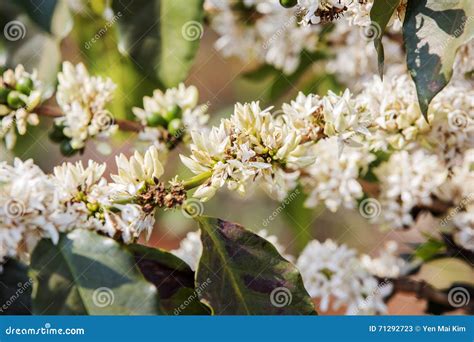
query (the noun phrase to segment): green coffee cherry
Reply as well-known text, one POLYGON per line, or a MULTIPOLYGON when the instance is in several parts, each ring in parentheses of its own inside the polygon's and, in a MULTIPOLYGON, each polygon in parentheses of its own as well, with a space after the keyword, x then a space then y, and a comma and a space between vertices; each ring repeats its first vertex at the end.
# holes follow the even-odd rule
POLYGON ((60 126, 54 125, 53 130, 49 133, 49 137, 52 141, 56 143, 61 143, 64 139, 65 141, 66 137, 63 132, 63 126, 60 126))
POLYGON ((28 77, 22 77, 17 81, 15 89, 25 94, 29 96, 34 87, 34 84, 32 79, 28 77))
POLYGON ((72 156, 78 152, 78 150, 74 149, 71 145, 69 140, 63 140, 60 145, 60 150, 62 154, 63 155, 68 157, 72 156))
POLYGON ((174 106, 169 107, 167 111, 163 116, 167 122, 171 122, 174 119, 181 118, 182 116, 182 112, 181 108, 177 105, 172 105, 174 106))
POLYGON ((25 104, 21 98, 21 93, 17 91, 10 91, 8 94, 7 99, 7 103, 9 107, 14 109, 18 109, 26 105, 25 104))
POLYGON ((169 133, 174 136, 177 137, 181 136, 183 132, 184 126, 182 120, 177 118, 170 121, 167 128, 169 133))
POLYGON ((0 90, 0 104, 7 104, 7 98, 10 91, 10 89, 1 87, 0 90))
POLYGON ((280 4, 284 7, 287 8, 291 8, 297 5, 297 0, 280 0, 280 4))
POLYGON ((166 127, 168 123, 163 117, 160 113, 154 113, 153 115, 147 118, 147 125, 150 127, 156 127, 161 126, 166 127))

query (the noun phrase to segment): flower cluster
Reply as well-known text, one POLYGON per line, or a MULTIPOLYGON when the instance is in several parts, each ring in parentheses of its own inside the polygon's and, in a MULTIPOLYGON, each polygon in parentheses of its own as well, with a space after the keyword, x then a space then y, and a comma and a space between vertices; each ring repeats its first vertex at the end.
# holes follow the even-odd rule
POLYGON ((69 156, 84 148, 88 138, 101 137, 106 137, 113 133, 117 128, 112 115, 106 108, 107 104, 112 100, 113 92, 116 87, 112 80, 108 78, 90 76, 85 66, 81 63, 75 66, 68 62, 63 62, 62 71, 58 75, 58 83, 56 99, 64 115, 55 120, 55 128, 51 135, 52 139, 60 144, 61 150, 63 154, 69 156))
POLYGON ((189 132, 203 130, 208 119, 207 110, 209 105, 198 105, 198 92, 197 88, 193 86, 187 87, 182 83, 176 88, 169 89, 164 92, 158 89, 154 91, 152 97, 145 96, 143 99, 143 108, 133 108, 133 112, 144 128, 139 135, 139 139, 145 142, 149 145, 154 144, 161 150, 165 150, 172 149, 178 142, 189 139, 189 132))
POLYGON ((137 152, 129 160, 123 155, 117 157, 118 174, 111 176, 114 182, 107 182, 103 175, 107 166, 90 161, 86 167, 81 162, 64 164, 55 168, 52 175, 45 174, 30 160, 23 162, 17 159, 12 167, 5 162, 0 164, 0 238, 1 251, 0 258, 20 256, 27 256, 38 240, 44 237, 49 238, 56 243, 60 232, 66 232, 76 228, 91 229, 121 240, 126 243, 134 242, 143 231, 150 233, 154 224, 154 209, 158 207, 172 207, 182 204, 185 199, 185 194, 180 183, 172 182, 168 188, 159 180, 163 173, 163 168, 156 147, 150 147, 143 156, 137 152))
POLYGON ((315 51, 318 39, 320 28, 316 27, 302 26, 298 24, 299 13, 297 9, 286 9, 281 6, 278 0, 265 0, 261 1, 251 0, 206 0, 205 7, 211 18, 211 24, 213 28, 220 36, 215 45, 217 49, 226 57, 238 57, 246 62, 250 59, 260 63, 266 63, 273 66, 287 74, 293 73, 299 65, 301 53, 305 51, 315 51))
POLYGON ((358 257, 356 251, 344 245, 339 245, 330 239, 322 243, 313 239, 304 249, 298 258, 296 264, 302 276, 306 289, 311 296, 320 300, 319 309, 324 312, 331 308, 335 310, 345 306, 347 314, 380 314, 386 312, 386 306, 383 299, 391 293, 392 287, 388 284, 381 286, 373 274, 374 269, 366 268, 368 264, 376 263, 379 267, 374 271, 378 273, 382 272, 388 274, 390 269, 393 275, 393 262, 400 266, 403 262, 399 259, 394 260, 384 257, 372 260, 367 255, 362 258, 358 257))
POLYGON ((417 206, 430 206, 433 202, 433 198, 432 194, 438 188, 447 180, 448 172, 436 155, 431 155, 423 150, 417 150, 412 153, 406 151, 402 151, 394 153, 387 162, 383 163, 375 169, 375 173, 380 183, 380 191, 379 200, 382 208, 381 215, 377 220, 387 223, 393 228, 398 228, 409 227, 415 222, 411 211, 417 206))
POLYGON ((22 65, 18 65, 15 70, 9 69, 4 72, 0 77, 0 139, 5 139, 6 147, 11 150, 16 142, 17 134, 22 135, 26 134, 27 125, 31 125, 35 126, 39 124, 39 118, 34 112, 35 108, 39 105, 42 99, 41 85, 37 78, 36 72, 30 73, 26 72, 22 65))
POLYGON ((183 163, 195 174, 209 173, 209 179, 196 190, 194 196, 203 200, 207 200, 213 196, 218 189, 226 184, 229 189, 244 193, 249 182, 259 181, 265 190, 278 199, 283 199, 286 195, 287 191, 295 186, 295 180, 297 176, 293 171, 313 163, 313 158, 306 153, 310 143, 302 141, 302 137, 286 122, 284 116, 272 116, 269 108, 262 110, 257 101, 249 104, 237 104, 230 119, 223 119, 219 126, 213 127, 209 133, 192 132, 191 157, 181 156, 183 163))

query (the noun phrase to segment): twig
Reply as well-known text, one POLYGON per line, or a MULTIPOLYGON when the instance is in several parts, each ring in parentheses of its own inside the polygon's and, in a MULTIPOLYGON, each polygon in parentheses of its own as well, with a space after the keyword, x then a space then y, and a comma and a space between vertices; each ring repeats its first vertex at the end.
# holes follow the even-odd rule
MULTIPOLYGON (((453 306, 449 299, 448 294, 440 290, 435 289, 435 288, 426 282, 422 280, 418 281, 407 277, 403 277, 395 279, 388 280, 393 284, 394 288, 393 293, 399 292, 403 292, 407 293, 414 294, 419 298, 442 305, 449 308, 453 310, 460 309, 456 306, 453 306)), ((465 305, 464 309, 471 311, 474 306, 474 301, 471 300, 465 305)))
MULTIPOLYGON (((119 126, 120 130, 124 131, 133 132, 138 132, 142 130, 143 126, 139 123, 134 121, 118 119, 114 119, 115 123, 119 126)), ((36 109, 35 108, 35 112, 39 115, 47 117, 55 118, 63 116, 63 114, 59 108, 53 106, 43 105, 36 109)))

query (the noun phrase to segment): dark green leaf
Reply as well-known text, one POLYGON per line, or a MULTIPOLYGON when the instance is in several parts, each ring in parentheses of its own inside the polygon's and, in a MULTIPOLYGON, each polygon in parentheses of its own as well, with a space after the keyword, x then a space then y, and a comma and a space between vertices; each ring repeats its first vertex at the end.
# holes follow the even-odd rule
POLYGON ((428 107, 433 97, 445 87, 452 75, 452 68, 456 52, 459 46, 471 39, 474 35, 474 20, 471 20, 474 13, 474 2, 470 0, 449 1, 429 0, 409 0, 403 27, 404 41, 407 54, 407 64, 417 89, 418 99, 423 115, 427 118, 428 107))
POLYGON ((155 75, 162 84, 167 87, 172 87, 185 79, 192 65, 203 31, 203 0, 145 0, 125 1, 114 1, 112 6, 116 14, 120 13, 121 17, 118 22, 120 34, 120 47, 122 52, 131 56, 138 66, 143 72, 155 75))
POLYGON ((378 68, 380 77, 383 77, 384 61, 384 51, 382 43, 382 38, 385 31, 386 27, 390 20, 394 12, 400 3, 401 0, 375 0, 370 12, 370 16, 371 22, 370 27, 366 30, 370 30, 375 34, 374 39, 374 43, 378 56, 378 68))
POLYGON ((56 246, 49 240, 42 240, 33 252, 31 266, 31 275, 35 281, 33 293, 33 313, 38 314, 89 314, 93 315, 100 314, 140 315, 161 314, 165 312, 160 305, 156 287, 146 281, 136 265, 134 256, 123 246, 114 240, 86 230, 77 229, 67 234, 62 235, 56 246))
POLYGON ((0 315, 27 315, 31 314, 31 297, 32 283, 28 275, 27 267, 18 261, 10 259, 5 263, 3 265, 3 271, 0 271, 0 315))
POLYGON ((18 0, 17 5, 23 9, 28 14, 29 18, 37 24, 42 30, 60 37, 65 37, 72 27, 72 20, 68 8, 67 0, 44 0, 40 1, 22 0, 18 0))
POLYGON ((174 255, 161 249, 152 248, 136 244, 127 247, 134 255, 137 264, 145 278, 152 283, 158 288, 161 303, 165 311, 171 315, 209 315, 212 310, 199 301, 198 290, 194 290, 194 273, 186 263, 174 255))
POLYGON ((196 278, 196 288, 202 288, 200 297, 210 304, 217 315, 237 315, 242 314, 249 315, 306 315, 315 313, 313 304, 303 285, 302 279, 296 267, 280 256, 274 246, 266 240, 236 224, 209 217, 197 217, 201 230, 201 238, 203 245, 203 251, 198 268, 196 278))

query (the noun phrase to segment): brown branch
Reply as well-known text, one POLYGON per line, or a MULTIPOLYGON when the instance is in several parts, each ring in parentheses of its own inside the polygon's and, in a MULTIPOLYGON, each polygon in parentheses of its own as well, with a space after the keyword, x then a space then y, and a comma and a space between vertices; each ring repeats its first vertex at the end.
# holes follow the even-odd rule
MULTIPOLYGON (((393 293, 401 292, 402 293, 415 294, 417 298, 424 299, 430 302, 436 303, 451 309, 452 310, 460 309, 460 307, 454 306, 450 302, 448 294, 444 292, 433 287, 433 286, 422 280, 417 280, 406 277, 403 277, 395 279, 389 279, 388 281, 393 284, 394 289, 393 293)), ((471 299, 463 308, 469 312, 471 312, 474 308, 474 300, 471 299)))
MULTIPOLYGON (((114 119, 115 123, 118 125, 120 130, 130 132, 138 132, 142 130, 143 126, 139 123, 134 121, 118 119, 114 119)), ((34 110, 38 115, 53 118, 61 117, 63 114, 59 108, 52 106, 44 105, 34 110)))

